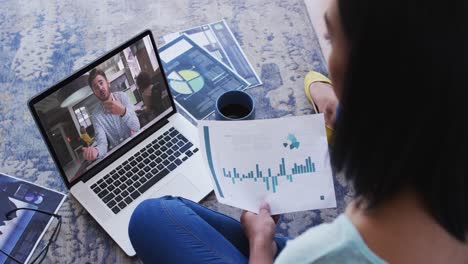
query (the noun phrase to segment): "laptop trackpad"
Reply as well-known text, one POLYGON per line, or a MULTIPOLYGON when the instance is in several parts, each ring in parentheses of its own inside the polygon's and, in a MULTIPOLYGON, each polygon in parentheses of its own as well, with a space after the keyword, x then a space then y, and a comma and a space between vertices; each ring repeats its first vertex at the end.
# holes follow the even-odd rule
POLYGON ((160 189, 151 194, 153 197, 159 197, 167 195, 178 196, 186 198, 191 199, 198 196, 200 192, 200 190, 194 186, 183 174, 179 174, 174 177, 172 181, 171 181, 165 185, 160 189))

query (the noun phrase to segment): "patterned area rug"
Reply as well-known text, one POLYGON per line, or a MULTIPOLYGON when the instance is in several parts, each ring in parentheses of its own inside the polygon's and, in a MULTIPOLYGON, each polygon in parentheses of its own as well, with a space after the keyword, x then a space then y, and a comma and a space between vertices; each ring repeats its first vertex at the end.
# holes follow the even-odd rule
MULTIPOLYGON (((61 191, 67 192, 27 108, 27 100, 33 95, 45 89, 144 29, 149 28, 157 36, 199 25, 225 19, 233 31, 245 52, 264 82, 263 86, 248 90, 257 100, 257 119, 309 114, 314 113, 303 92, 303 77, 307 71, 314 69, 326 74, 326 66, 314 31, 302 0, 253 0, 163 0, 85 1, 81 0, 29 1, 8 1, 2 1, 0 18, 0 171, 61 191)), ((73 197, 69 196, 60 211, 64 218, 61 235, 48 254, 46 263, 119 263, 138 262, 137 258, 128 258, 79 204, 73 197)), ((348 187, 342 176, 336 176, 335 180, 338 208, 283 215, 278 225, 278 232, 291 237, 295 237, 310 227, 333 219, 344 210, 345 205, 349 199, 348 187)), ((212 193, 201 203, 239 219, 240 210, 218 204, 212 193)))

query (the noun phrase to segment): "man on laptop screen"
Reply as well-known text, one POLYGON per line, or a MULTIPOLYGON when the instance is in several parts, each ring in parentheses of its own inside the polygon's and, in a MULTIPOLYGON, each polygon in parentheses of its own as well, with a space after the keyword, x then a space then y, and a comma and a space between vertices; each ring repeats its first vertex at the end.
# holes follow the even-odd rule
POLYGON ((83 157, 87 160, 92 161, 103 157, 112 146, 116 146, 121 142, 129 137, 140 129, 140 124, 133 105, 126 94, 122 92, 116 92, 112 93, 110 90, 110 84, 104 72, 98 69, 93 69, 90 73, 88 79, 88 83, 94 94, 102 103, 95 106, 92 115, 92 121, 94 128, 96 137, 97 145, 83 148, 83 157))
MULTIPOLYGON (((148 119, 145 95, 141 93, 136 84, 137 76, 141 75, 142 69, 146 69, 145 73, 150 75, 152 79, 163 79, 158 62, 149 58, 153 57, 151 43, 148 38, 141 40, 120 52, 49 96, 49 100, 43 100, 35 105, 37 109, 50 109, 44 114, 53 116, 53 118, 41 119, 45 128, 58 155, 60 163, 64 168, 68 179, 72 181, 79 177, 101 160, 139 133, 140 129, 153 123, 158 120, 158 116, 151 116, 151 120, 148 119), (89 146, 80 139, 82 126, 91 137, 92 141, 89 146), (53 99, 58 101, 52 108, 49 102, 53 99)), ((170 99, 166 98, 151 98, 164 109, 158 114, 164 114, 170 107, 170 99)))

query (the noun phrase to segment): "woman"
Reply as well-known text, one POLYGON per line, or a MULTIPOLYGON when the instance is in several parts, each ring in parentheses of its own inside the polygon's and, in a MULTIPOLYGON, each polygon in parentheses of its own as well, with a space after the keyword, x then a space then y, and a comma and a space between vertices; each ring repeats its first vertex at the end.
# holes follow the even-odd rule
POLYGON ((297 238, 286 243, 275 237, 275 220, 269 215, 268 205, 262 205, 259 215, 244 211, 241 223, 181 198, 166 197, 143 202, 135 211, 130 223, 129 234, 138 256, 146 263, 273 263, 441 263, 468 263, 467 233, 468 229, 467 200, 465 193, 468 189, 464 167, 467 145, 466 114, 463 89, 468 86, 468 32, 466 20, 467 6, 462 0, 443 4, 430 1, 412 1, 334 0, 326 14, 326 19, 332 50, 329 60, 329 67, 336 97, 340 100, 339 113, 335 111, 337 102, 329 85, 314 82, 324 78, 308 78, 311 97, 320 111, 326 112, 327 126, 334 126, 332 161, 335 170, 343 172, 354 186, 356 198, 334 222, 313 227, 297 238))

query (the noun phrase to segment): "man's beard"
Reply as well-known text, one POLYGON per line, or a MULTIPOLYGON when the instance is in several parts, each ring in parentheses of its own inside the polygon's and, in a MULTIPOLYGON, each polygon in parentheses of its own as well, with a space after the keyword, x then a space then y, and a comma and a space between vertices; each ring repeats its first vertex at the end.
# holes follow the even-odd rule
POLYGON ((111 94, 110 91, 106 91, 108 92, 99 92, 99 96, 98 99, 102 101, 107 101, 109 98, 111 94))

